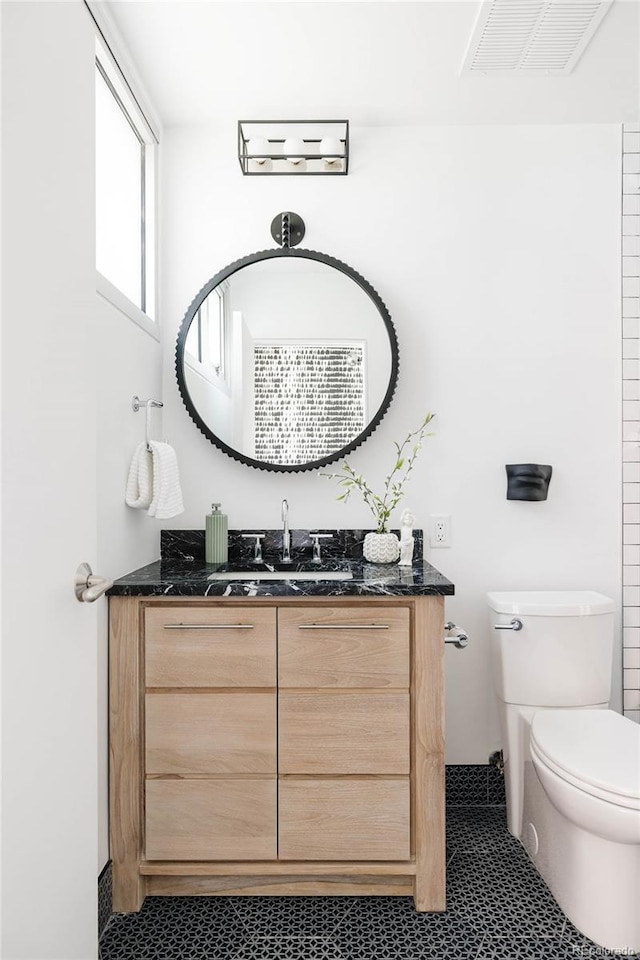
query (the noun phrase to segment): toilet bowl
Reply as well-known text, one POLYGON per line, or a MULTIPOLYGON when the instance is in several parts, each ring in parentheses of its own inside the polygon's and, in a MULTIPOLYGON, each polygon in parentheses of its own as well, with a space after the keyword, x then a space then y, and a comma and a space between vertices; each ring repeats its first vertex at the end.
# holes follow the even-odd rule
POLYGON ((586 936, 608 949, 632 951, 640 949, 640 726, 611 710, 582 710, 537 712, 532 721, 530 742, 531 762, 526 771, 522 843, 568 917, 586 936))
POLYGON ((640 844, 640 726, 610 710, 546 711, 535 715, 531 727, 530 749, 534 768, 549 798, 558 811, 582 828, 614 842, 640 844))
POLYGON ((492 653, 495 689, 499 700, 503 730, 509 830, 519 838, 561 907, 580 931, 606 949, 640 951, 640 726, 608 709, 613 631, 613 603, 606 596, 587 592, 521 592, 489 595, 492 623, 492 653))

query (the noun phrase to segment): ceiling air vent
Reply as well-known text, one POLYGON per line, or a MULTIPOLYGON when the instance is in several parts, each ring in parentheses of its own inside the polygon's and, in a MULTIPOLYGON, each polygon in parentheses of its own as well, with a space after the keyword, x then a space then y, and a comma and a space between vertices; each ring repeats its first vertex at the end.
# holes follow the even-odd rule
POLYGON ((485 0, 482 5, 462 68, 463 73, 536 75, 541 74, 569 74, 573 68, 610 7, 612 0, 505 0, 485 0))

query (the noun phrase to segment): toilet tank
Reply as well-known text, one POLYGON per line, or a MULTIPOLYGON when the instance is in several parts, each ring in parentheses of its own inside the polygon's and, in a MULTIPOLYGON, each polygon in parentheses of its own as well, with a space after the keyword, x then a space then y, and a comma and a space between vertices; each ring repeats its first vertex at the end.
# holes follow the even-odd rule
POLYGON ((507 703, 538 706, 566 707, 585 706, 607 703, 611 694, 614 601, 602 594, 586 591, 521 591, 489 593, 491 655, 495 690, 497 698, 507 703), (495 625, 509 625, 513 618, 522 622, 521 630, 495 629, 495 625))

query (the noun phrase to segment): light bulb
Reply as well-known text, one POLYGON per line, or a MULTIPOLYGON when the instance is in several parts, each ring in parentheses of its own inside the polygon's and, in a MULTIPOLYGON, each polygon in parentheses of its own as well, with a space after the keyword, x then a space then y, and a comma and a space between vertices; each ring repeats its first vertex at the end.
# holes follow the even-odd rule
POLYGON ((295 154, 305 154, 306 149, 304 141, 302 139, 295 137, 290 137, 285 140, 283 147, 283 151, 289 161, 294 164, 298 164, 305 157, 296 157, 295 154), (295 156, 287 156, 292 153, 295 156))
POLYGON ((268 158, 258 156, 270 153, 270 147, 269 142, 265 137, 257 136, 252 138, 247 142, 249 156, 259 155, 255 158, 255 162, 259 164, 264 164, 268 158))
POLYGON ((337 137, 329 136, 322 139, 320 145, 320 152, 323 157, 325 163, 330 164, 340 163, 341 161, 340 157, 324 156, 327 154, 343 154, 343 149, 341 141, 337 137))

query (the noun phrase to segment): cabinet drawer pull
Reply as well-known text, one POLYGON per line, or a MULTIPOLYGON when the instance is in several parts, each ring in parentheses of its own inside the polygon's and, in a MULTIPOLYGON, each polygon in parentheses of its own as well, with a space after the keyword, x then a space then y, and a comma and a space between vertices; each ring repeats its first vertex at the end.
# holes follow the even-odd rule
POLYGON ((302 630, 310 629, 329 630, 351 630, 355 629, 378 630, 387 630, 391 628, 386 624, 336 624, 313 624, 301 624, 297 627, 302 630))
POLYGON ((178 623, 176 624, 164 624, 163 629, 195 629, 199 630, 206 629, 253 629, 255 624, 190 624, 178 623))

